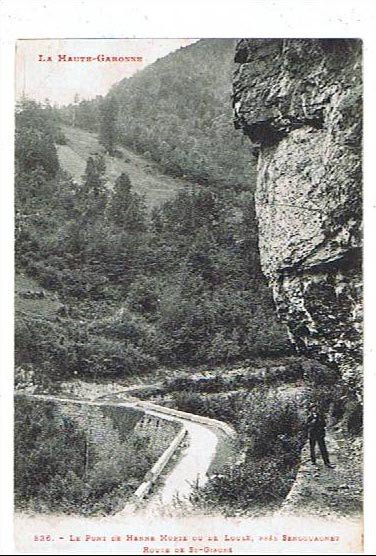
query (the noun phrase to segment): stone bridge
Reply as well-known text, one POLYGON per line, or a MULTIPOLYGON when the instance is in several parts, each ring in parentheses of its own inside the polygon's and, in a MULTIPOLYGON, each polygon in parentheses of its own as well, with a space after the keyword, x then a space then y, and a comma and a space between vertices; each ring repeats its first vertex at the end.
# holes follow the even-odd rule
POLYGON ((207 473, 216 454, 219 438, 231 444, 236 436, 235 431, 227 424, 217 420, 157 405, 125 395, 123 400, 110 401, 105 399, 89 400, 38 394, 16 394, 16 397, 25 397, 30 400, 52 402, 58 405, 63 414, 70 418, 88 434, 91 442, 102 446, 104 451, 119 441, 119 436, 126 434, 131 430, 135 435, 154 447, 159 456, 142 483, 135 492, 135 500, 144 499, 150 492, 184 439, 187 438, 187 445, 181 456, 169 470, 164 478, 164 483, 154 497, 153 507, 157 499, 162 505, 172 503, 176 497, 187 499, 195 483, 203 486, 208 479, 207 473), (114 412, 116 416, 116 427, 114 427, 114 412))

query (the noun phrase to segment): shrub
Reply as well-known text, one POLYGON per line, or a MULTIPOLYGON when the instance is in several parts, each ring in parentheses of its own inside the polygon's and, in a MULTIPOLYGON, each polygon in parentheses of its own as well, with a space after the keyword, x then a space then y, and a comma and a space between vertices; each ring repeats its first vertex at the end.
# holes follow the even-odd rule
POLYGON ((61 129, 59 128, 55 130, 54 135, 54 140, 56 144, 61 145, 66 145, 67 143, 67 139, 65 135, 61 129))
POLYGON ((174 392, 173 397, 174 407, 180 410, 200 415, 204 415, 208 413, 206 409, 205 401, 203 397, 199 394, 195 393, 191 391, 184 391, 179 392, 174 392))
POLYGON ((332 385, 336 383, 339 379, 339 375, 338 370, 327 366, 317 361, 311 360, 306 360, 303 362, 304 378, 306 381, 311 383, 315 386, 326 385, 332 385))
MULTIPOLYGON (((207 508, 220 507, 227 513, 231 514, 239 510, 248 510, 255 507, 264 508, 271 504, 278 505, 287 495, 292 485, 295 476, 301 449, 304 443, 303 419, 295 402, 287 398, 285 394, 271 391, 264 388, 258 388, 247 394, 237 397, 237 406, 233 406, 234 424, 239 434, 238 449, 244 456, 239 463, 228 465, 220 475, 215 475, 203 489, 196 489, 193 498, 198 505, 207 508)), ((221 404, 226 408, 226 404, 221 404)))
POLYGON ((351 435, 357 436, 362 433, 363 425, 363 408, 362 404, 358 401, 353 399, 347 404, 343 418, 344 422, 347 432, 351 435))
POLYGON ((203 504, 210 502, 210 506, 217 505, 227 508, 225 512, 231 514, 238 510, 255 509, 255 505, 263 507, 280 503, 287 495, 292 485, 294 478, 294 471, 287 469, 282 459, 273 457, 273 459, 256 460, 251 463, 229 467, 221 474, 214 477, 202 491, 196 494, 196 503, 203 504))
MULTIPOLYGON (((46 513, 104 514, 119 511, 130 494, 135 491, 146 473, 160 453, 153 446, 142 443, 128 431, 128 435, 124 435, 124 420, 120 419, 114 422, 104 414, 105 425, 110 428, 109 434, 115 441, 107 446, 100 443, 90 442, 87 432, 52 402, 39 402, 18 395, 15 406, 15 507, 46 513), (123 421, 122 434, 118 431, 119 420, 123 421)), ((132 415, 129 424, 133 426, 137 416, 132 415)), ((106 413, 113 416, 113 410, 106 413)))
POLYGON ((42 318, 36 318, 25 315, 17 317, 15 331, 15 357, 16 365, 23 366, 28 365, 37 372, 34 373, 36 377, 49 374, 51 379, 55 379, 63 377, 67 372, 71 357, 67 347, 65 332, 59 323, 42 318))
POLYGON ((298 436, 302 427, 302 421, 296 406, 290 399, 282 394, 262 388, 250 392, 245 401, 246 406, 243 412, 240 424, 240 428, 241 434, 245 435, 245 444, 251 443, 252 456, 263 457, 271 454, 278 453, 283 438, 298 436))

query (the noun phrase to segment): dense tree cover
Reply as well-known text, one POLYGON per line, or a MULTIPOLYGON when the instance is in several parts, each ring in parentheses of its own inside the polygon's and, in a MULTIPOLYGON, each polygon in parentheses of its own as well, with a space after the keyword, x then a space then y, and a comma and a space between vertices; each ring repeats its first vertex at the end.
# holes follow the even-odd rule
MULTIPOLYGON (((17 195, 16 222, 16 268, 37 279, 42 287, 57 294, 62 303, 59 313, 53 320, 35 312, 24 312, 21 305, 17 310, 16 331, 16 364, 31 367, 41 373, 57 377, 76 372, 120 374, 150 366, 152 359, 137 346, 138 337, 128 345, 126 338, 116 339, 95 333, 95 326, 90 326, 98 314, 112 315, 120 307, 135 273, 133 268, 138 258, 138 251, 144 240, 140 229, 144 216, 143 200, 128 190, 127 197, 131 210, 123 219, 124 226, 120 226, 110 190, 106 187, 104 160, 100 154, 89 158, 81 184, 77 185, 59 169, 51 129, 55 126, 47 109, 33 103, 27 103, 25 118, 22 109, 17 117, 16 149, 17 165, 20 169, 16 175, 16 191, 23 194, 17 195), (24 138, 35 129, 35 121, 42 114, 38 125, 40 157, 28 160, 29 152, 24 153, 24 138), (29 117, 30 110, 36 113, 29 117), (49 160, 56 161, 53 167, 49 160)), ((114 198, 118 193, 119 185, 113 189, 114 198)), ((119 177, 120 183, 127 180, 119 177)))
MULTIPOLYGON (((160 454, 154 449, 129 432, 124 436, 124 421, 122 436, 116 432, 116 423, 112 424, 113 436, 118 437, 116 443, 103 445, 90 439, 89 432, 78 426, 76 421, 66 415, 52 402, 40 402, 17 397, 15 405, 15 503, 17 508, 48 513, 108 514, 122 509, 127 498, 131 496, 142 481, 145 474, 160 454)), ((108 417, 104 426, 111 428, 111 421, 108 417)))
POLYGON ((103 132, 105 126, 107 134, 115 134, 121 143, 159 163, 164 170, 175 175, 185 175, 197 180, 235 187, 247 183, 250 188, 255 177, 254 165, 250 159, 250 150, 246 139, 234 129, 231 101, 233 62, 235 41, 231 39, 205 39, 172 53, 150 65, 140 72, 114 86, 107 97, 73 104, 61 110, 61 117, 65 123, 78 125, 87 130, 103 132))
POLYGON ((92 131, 96 132, 99 131, 100 114, 103 98, 101 95, 97 95, 95 99, 89 100, 83 99, 82 101, 77 94, 72 104, 61 107, 58 112, 59 119, 69 126, 78 127, 88 131, 92 131))
MULTIPOLYGON (((231 126, 230 85, 233 42, 226 41, 202 41, 163 59, 115 88, 105 100, 81 101, 61 111, 26 101, 16 111, 16 270, 33 279, 49 297, 61 302, 54 314, 29 309, 19 298, 16 304, 16 363, 21 375, 27 373, 45 389, 50 382, 70 377, 112 379, 145 373, 162 366, 169 368, 228 366, 257 357, 273 357, 290 351, 286 330, 276 319, 271 295, 260 269, 248 150, 231 126), (174 198, 148 214, 144 198, 136 193, 137 186, 124 171, 109 184, 106 174, 106 151, 117 156, 116 139, 159 163, 166 171, 191 176, 193 183, 174 198), (89 156, 83 178, 77 183, 60 168, 55 144, 65 142, 59 127, 60 121, 98 131, 103 150, 89 156)), ((18 458, 18 504, 67 511, 79 506, 85 511, 110 511, 123 496, 117 481, 126 471, 121 467, 87 478, 82 471, 82 433, 70 425, 59 423, 53 413, 36 415, 40 428, 30 436, 26 413, 16 415, 16 433, 22 453, 31 452, 30 460, 18 458), (68 427, 75 447, 67 446, 65 434, 53 435, 55 427, 68 427), (52 480, 38 471, 43 459, 52 480), (97 506, 102 493, 110 506, 97 506), (71 458, 70 472, 59 472, 71 458), (59 454, 60 469, 53 454, 59 454)), ((142 452, 133 457, 135 445, 124 446, 124 462, 148 458, 142 452)), ((221 495, 212 484, 207 497, 217 499, 221 495)))
POLYGON ((119 107, 117 98, 113 95, 108 95, 103 101, 100 106, 100 117, 99 140, 109 154, 113 155, 115 151, 115 147, 118 141, 118 132, 117 125, 119 107))
POLYGON ((27 104, 26 115, 19 113, 16 152, 22 172, 17 175, 16 187, 24 192, 18 203, 16 245, 17 267, 38 281, 42 287, 58 296, 63 304, 53 323, 41 315, 18 312, 16 329, 16 363, 58 377, 75 373, 82 376, 122 376, 147 370, 162 364, 166 366, 228 364, 254 356, 279 354, 289 349, 285 329, 277 322, 271 297, 260 271, 252 199, 247 191, 218 188, 210 184, 188 188, 147 217, 144 201, 134 190, 126 173, 120 174, 111 188, 106 182, 105 159, 101 153, 89 157, 81 183, 77 185, 59 169, 52 135, 56 122, 47 108, 27 104), (23 141, 35 127, 34 121, 43 111, 39 126, 41 156, 26 165, 23 141), (26 178, 30 187, 23 187, 26 178))
POLYGON ((56 138, 56 129, 50 107, 43 108, 33 101, 23 101, 17 107, 15 121, 15 169, 17 186, 16 191, 16 208, 24 207, 27 203, 31 208, 34 199, 43 197, 51 193, 53 186, 51 181, 57 174, 59 166, 55 144, 56 138))
POLYGON ((163 333, 164 339, 160 356, 165 363, 229 363, 259 354, 277 354, 287 349, 287 343, 283 330, 276 320, 270 295, 260 271, 255 240, 252 231, 254 226, 253 215, 246 211, 242 212, 242 205, 248 206, 250 200, 246 194, 234 197, 232 193, 204 186, 179 193, 175 199, 154 212, 152 224, 154 233, 150 239, 152 251, 149 255, 149 264, 146 268, 152 281, 151 291, 155 290, 154 278, 156 270, 163 279, 158 288, 158 309, 155 314, 159 331, 163 333))

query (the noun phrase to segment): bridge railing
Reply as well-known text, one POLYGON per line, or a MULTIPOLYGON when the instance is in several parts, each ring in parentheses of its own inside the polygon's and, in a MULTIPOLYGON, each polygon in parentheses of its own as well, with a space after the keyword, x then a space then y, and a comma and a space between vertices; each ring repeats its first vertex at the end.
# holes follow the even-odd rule
POLYGON ((19 394, 35 399, 77 404, 83 404, 91 406, 110 406, 140 408, 145 414, 156 415, 161 419, 169 421, 179 422, 182 426, 168 447, 159 458, 147 474, 144 481, 140 484, 133 496, 139 500, 143 499, 150 491, 152 487, 158 479, 187 434, 187 430, 184 424, 184 420, 193 422, 222 431, 228 437, 232 439, 236 438, 236 432, 231 426, 218 420, 158 405, 129 396, 127 401, 86 400, 41 394, 19 394))

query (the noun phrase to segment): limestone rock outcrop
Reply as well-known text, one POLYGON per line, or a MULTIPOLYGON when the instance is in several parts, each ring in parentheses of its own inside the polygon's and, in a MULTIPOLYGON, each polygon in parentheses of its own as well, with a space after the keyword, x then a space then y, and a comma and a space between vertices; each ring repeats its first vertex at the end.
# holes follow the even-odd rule
POLYGON ((336 367, 347 382, 358 394, 362 388, 362 292, 361 248, 362 242, 362 168, 361 164, 362 116, 362 42, 354 39, 280 39, 245 39, 238 42, 235 60, 238 64, 234 77, 233 101, 236 127, 241 128, 253 143, 258 159, 258 173, 256 193, 256 209, 259 232, 259 244, 262 268, 271 286, 279 315, 287 324, 293 341, 299 350, 336 367))

